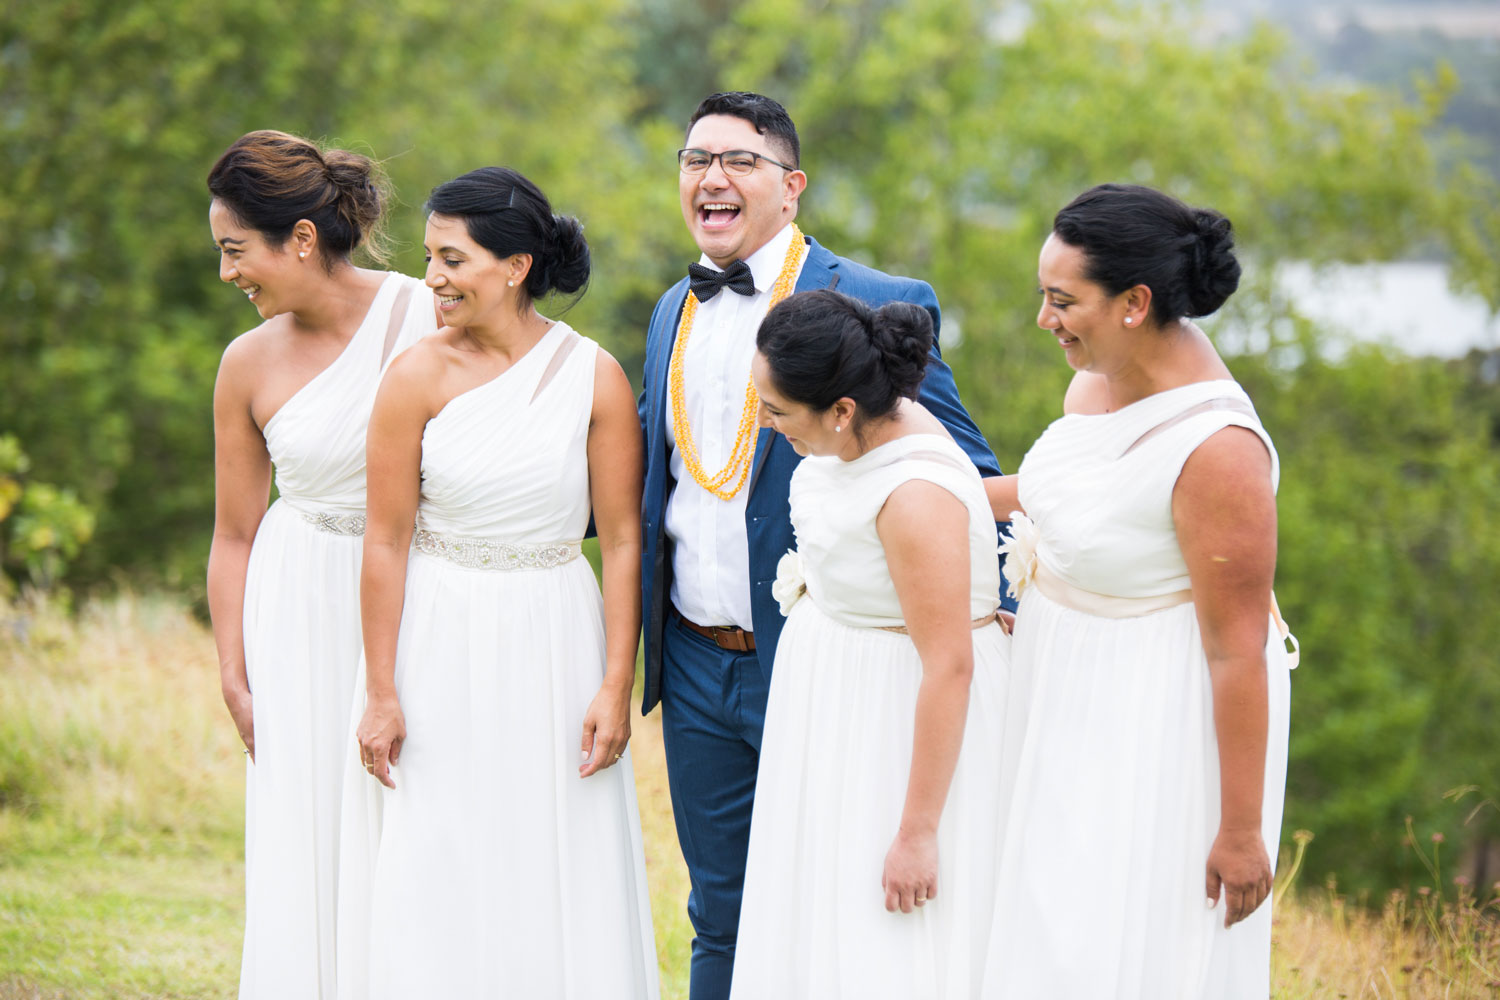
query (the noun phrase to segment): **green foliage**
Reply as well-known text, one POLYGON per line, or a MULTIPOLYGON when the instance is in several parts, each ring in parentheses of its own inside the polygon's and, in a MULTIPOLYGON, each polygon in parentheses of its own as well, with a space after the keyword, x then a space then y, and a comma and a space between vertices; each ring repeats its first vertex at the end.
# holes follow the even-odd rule
MULTIPOLYGON (((1474 90, 1466 69, 1431 68, 1405 97, 1385 87, 1323 84, 1270 28, 1234 40, 1204 41, 1176 3, 841 0, 522 2, 496 9, 399 0, 377 7, 333 0, 291 6, 236 0, 207 5, 70 0, 65 5, 7 5, 0 19, 0 383, 0 427, 25 444, 53 493, 20 503, 4 530, 27 523, 30 538, 84 584, 118 573, 197 590, 212 524, 211 386, 221 348, 255 318, 218 280, 207 231, 204 175, 221 149, 250 128, 277 127, 383 157, 401 201, 390 217, 400 270, 419 271, 422 195, 436 183, 483 163, 509 163, 538 180, 560 210, 584 219, 596 262, 591 290, 568 318, 639 372, 646 319, 658 294, 696 254, 679 218, 671 157, 696 99, 712 89, 758 89, 781 98, 800 125, 809 180, 802 228, 839 252, 933 282, 943 303, 945 348, 966 401, 1009 469, 1057 412, 1069 373, 1034 322, 1035 257, 1055 211, 1081 189, 1109 179, 1149 183, 1232 217, 1246 264, 1245 287, 1209 329, 1232 353, 1284 456, 1280 601, 1308 650, 1297 678, 1289 822, 1318 832, 1306 863, 1354 885, 1401 875, 1401 817, 1411 811, 1458 834, 1441 792, 1460 784, 1500 787, 1500 759, 1486 730, 1497 706, 1495 617, 1486 607, 1500 565, 1494 376, 1362 350, 1335 362, 1320 359, 1327 332, 1311 330, 1271 287, 1270 268, 1281 259, 1358 262, 1424 253, 1448 260, 1457 283, 1500 307, 1500 194, 1494 178, 1454 157, 1439 123, 1456 96, 1474 90), (86 507, 99 517, 92 541, 82 526, 86 507)), ((0 471, 0 507, 18 503, 14 488, 0 471)))
POLYGON ((1444 791, 1468 782, 1490 790, 1500 787, 1500 750, 1490 732, 1500 698, 1494 650, 1500 647, 1500 621, 1493 613, 1494 594, 1500 591, 1500 537, 1492 513, 1500 508, 1500 456, 1494 445, 1495 409, 1486 412, 1469 404, 1475 385, 1462 366, 1397 358, 1363 349, 1334 364, 1312 358, 1288 373, 1260 358, 1237 358, 1235 372, 1253 396, 1283 458, 1277 593, 1284 612, 1302 641, 1304 666, 1294 676, 1293 765, 1286 825, 1319 832, 1308 862, 1315 873, 1337 872, 1341 883, 1354 889, 1415 873, 1402 847, 1403 814, 1416 813, 1425 827, 1446 829, 1471 841, 1497 835, 1491 816, 1461 829, 1462 811, 1442 802, 1444 791))
POLYGON ((0 563, 23 568, 33 585, 48 588, 56 581, 67 562, 75 558, 94 533, 95 521, 93 513, 78 500, 73 490, 26 479, 32 464, 14 435, 0 434, 0 563))

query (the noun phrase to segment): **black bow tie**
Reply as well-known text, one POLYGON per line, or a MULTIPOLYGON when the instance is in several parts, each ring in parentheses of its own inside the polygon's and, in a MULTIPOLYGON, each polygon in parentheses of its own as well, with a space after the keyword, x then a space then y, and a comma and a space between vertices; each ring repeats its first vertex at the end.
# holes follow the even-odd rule
POLYGON ((689 266, 690 289, 700 302, 707 302, 726 287, 739 294, 752 297, 756 291, 752 272, 747 263, 742 260, 736 260, 727 269, 720 271, 693 262, 689 266))

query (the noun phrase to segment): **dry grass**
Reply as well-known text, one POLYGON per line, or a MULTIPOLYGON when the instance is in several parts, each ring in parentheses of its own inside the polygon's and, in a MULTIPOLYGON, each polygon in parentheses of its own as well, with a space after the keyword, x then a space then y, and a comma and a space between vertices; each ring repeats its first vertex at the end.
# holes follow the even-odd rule
MULTIPOLYGON (((242 757, 219 697, 212 642, 206 630, 170 599, 126 595, 84 608, 74 619, 44 601, 0 607, 0 1000, 168 1000, 232 998, 237 978, 242 912, 242 757)), ((1274 1000, 1500 1000, 1500 907, 1490 890, 1480 900, 1464 888, 1391 896, 1378 912, 1350 904, 1332 889, 1295 891, 1296 862, 1284 866, 1276 917, 1273 969, 1274 1000)), ((687 880, 673 830, 658 716, 635 717, 632 744, 665 1000, 685 999, 691 930, 685 915, 687 880)))

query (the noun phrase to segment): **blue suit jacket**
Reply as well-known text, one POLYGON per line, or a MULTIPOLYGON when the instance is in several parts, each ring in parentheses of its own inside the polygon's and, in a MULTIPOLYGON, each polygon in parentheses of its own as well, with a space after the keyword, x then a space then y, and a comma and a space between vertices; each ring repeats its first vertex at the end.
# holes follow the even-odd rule
MULTIPOLYGON (((675 483, 670 472, 666 428, 669 406, 667 384, 668 366, 688 288, 687 277, 663 294, 653 313, 648 331, 643 392, 639 404, 646 441, 646 468, 643 499, 643 595, 645 688, 642 711, 648 713, 660 700, 663 638, 670 595, 672 560, 664 523, 667 499, 675 483)), ((769 679, 784 618, 771 592, 779 559, 796 544, 789 514, 789 484, 800 457, 785 439, 766 427, 759 432, 748 489, 746 512, 753 624, 758 660, 769 679)), ((910 278, 891 276, 838 256, 808 238, 809 250, 795 292, 829 287, 875 306, 898 300, 919 304, 932 315, 935 332, 941 317, 935 293, 927 283, 910 278)), ((983 476, 1001 475, 995 456, 959 400, 953 376, 934 341, 931 361, 919 394, 921 403, 940 419, 983 476)))

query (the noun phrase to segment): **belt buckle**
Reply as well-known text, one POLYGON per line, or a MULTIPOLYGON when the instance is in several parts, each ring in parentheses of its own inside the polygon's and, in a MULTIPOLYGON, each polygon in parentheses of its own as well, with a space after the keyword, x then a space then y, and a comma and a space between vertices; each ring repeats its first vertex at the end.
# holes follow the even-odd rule
POLYGON ((713 631, 716 644, 722 649, 749 653, 750 649, 746 639, 746 631, 735 626, 713 626, 713 631))

